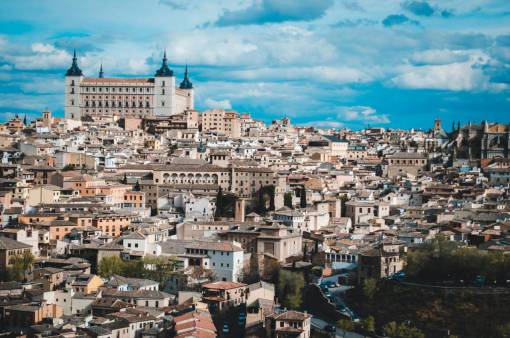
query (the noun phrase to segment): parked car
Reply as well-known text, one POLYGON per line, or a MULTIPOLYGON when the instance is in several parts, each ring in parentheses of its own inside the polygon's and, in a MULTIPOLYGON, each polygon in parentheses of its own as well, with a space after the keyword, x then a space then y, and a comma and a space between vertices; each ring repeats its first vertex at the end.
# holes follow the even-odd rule
POLYGON ((336 331, 336 327, 332 325, 326 325, 325 327, 324 325, 324 330, 329 333, 335 333, 336 331))
POLYGON ((326 284, 328 288, 334 288, 338 286, 337 283, 330 281, 331 282, 327 282, 326 284))

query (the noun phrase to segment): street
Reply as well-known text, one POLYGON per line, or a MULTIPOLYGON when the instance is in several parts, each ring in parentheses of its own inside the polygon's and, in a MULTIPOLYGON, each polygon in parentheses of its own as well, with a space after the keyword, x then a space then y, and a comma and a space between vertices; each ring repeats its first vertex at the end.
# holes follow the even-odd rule
MULTIPOLYGON (((336 328, 335 338, 364 338, 364 336, 354 332, 345 331, 339 328, 336 328)), ((323 320, 314 316, 313 316, 311 320, 311 322, 313 327, 318 329, 323 330, 326 325, 334 325, 334 323, 331 323, 323 320)))

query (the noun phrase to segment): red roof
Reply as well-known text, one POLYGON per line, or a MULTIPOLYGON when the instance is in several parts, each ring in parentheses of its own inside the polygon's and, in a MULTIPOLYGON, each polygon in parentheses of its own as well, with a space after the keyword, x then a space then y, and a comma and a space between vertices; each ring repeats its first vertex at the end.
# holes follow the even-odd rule
POLYGON ((209 283, 203 285, 203 288, 221 290, 225 290, 243 287, 247 286, 247 284, 241 283, 223 281, 219 281, 217 282, 209 283))

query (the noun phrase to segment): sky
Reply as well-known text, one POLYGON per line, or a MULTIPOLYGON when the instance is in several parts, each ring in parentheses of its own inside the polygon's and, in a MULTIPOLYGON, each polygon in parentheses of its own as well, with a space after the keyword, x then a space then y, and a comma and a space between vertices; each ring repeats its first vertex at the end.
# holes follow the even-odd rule
POLYGON ((102 62, 106 77, 149 77, 154 75, 165 51, 179 83, 187 63, 195 90, 196 109, 222 108, 251 113, 254 117, 268 122, 287 115, 293 123, 321 127, 360 129, 370 125, 391 128, 431 128, 434 118, 441 118, 445 130, 450 130, 453 122, 479 122, 483 120, 510 123, 510 0, 178 0, 25 0, 21 1, 1 0, 0 5, 0 121, 19 113, 33 118, 46 108, 63 117, 64 72, 71 64, 73 49, 77 52, 79 64, 86 76, 96 76, 102 62))

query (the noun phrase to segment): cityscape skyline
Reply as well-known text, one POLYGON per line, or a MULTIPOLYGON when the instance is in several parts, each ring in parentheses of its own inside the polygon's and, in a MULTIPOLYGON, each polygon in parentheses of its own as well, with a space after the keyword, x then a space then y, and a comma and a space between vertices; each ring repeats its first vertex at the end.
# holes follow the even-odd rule
POLYGON ((166 49, 170 65, 178 77, 182 77, 185 65, 189 63, 191 80, 196 84, 196 109, 223 108, 249 113, 266 122, 288 115, 296 124, 326 127, 361 129, 368 125, 395 128, 429 128, 434 118, 440 118, 446 127, 459 120, 462 124, 486 120, 508 123, 510 39, 505 23, 510 12, 510 5, 500 0, 448 1, 394 1, 383 4, 367 0, 353 1, 222 1, 200 2, 194 1, 149 1, 144 8, 146 15, 138 15, 135 2, 109 2, 100 7, 94 0, 86 4, 51 1, 41 4, 31 1, 23 5, 5 1, 0 16, 0 112, 4 121, 17 113, 36 116, 46 108, 63 117, 64 108, 64 72, 69 67, 75 48, 85 76, 96 76, 102 63, 106 76, 134 77, 151 76, 166 49))
POLYGON ((0 7, 0 338, 382 338, 510 338, 510 180, 510 0, 87 0, 1 1, 0 7))

